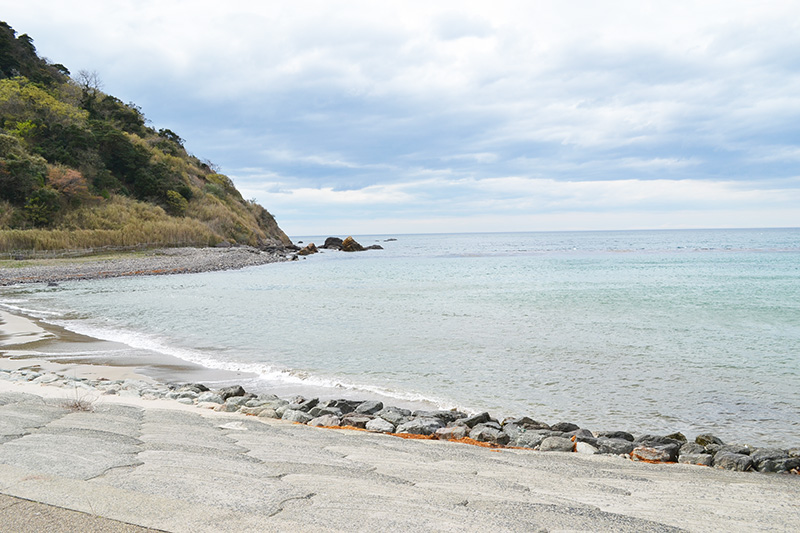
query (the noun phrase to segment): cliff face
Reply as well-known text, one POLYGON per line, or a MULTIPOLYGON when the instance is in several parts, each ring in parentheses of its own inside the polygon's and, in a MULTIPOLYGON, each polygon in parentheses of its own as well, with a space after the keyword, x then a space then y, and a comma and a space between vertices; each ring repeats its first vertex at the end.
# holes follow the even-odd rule
POLYGON ((66 67, 39 58, 30 36, 19 35, 5 23, 0 21, 0 250, 28 248, 47 249, 139 244, 208 246, 225 242, 267 247, 292 244, 269 212, 257 203, 243 199, 228 177, 215 171, 212 164, 185 152, 183 139, 172 130, 147 127, 141 108, 101 92, 96 74, 84 72, 72 77, 66 67))

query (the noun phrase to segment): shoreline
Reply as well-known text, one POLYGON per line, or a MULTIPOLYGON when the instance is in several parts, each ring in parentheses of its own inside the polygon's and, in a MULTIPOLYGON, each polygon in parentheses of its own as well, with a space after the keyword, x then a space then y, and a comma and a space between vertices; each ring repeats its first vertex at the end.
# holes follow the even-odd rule
POLYGON ((284 252, 265 252, 249 246, 238 246, 226 248, 164 248, 149 250, 142 252, 129 252, 77 258, 22 260, 10 260, 0 261, 0 286, 8 286, 20 284, 57 283, 68 281, 100 279, 132 276, 163 275, 233 270, 291 260, 284 252))
MULTIPOLYGON (((160 363, 163 372, 152 372, 152 365, 145 368, 130 361, 112 365, 112 359, 86 361, 79 358, 49 359, 28 354, 23 350, 26 346, 53 339, 56 335, 32 320, 0 310, 0 381, 31 382, 63 387, 77 384, 98 397, 120 394, 122 386, 127 397, 177 401, 186 405, 228 413, 238 413, 262 418, 277 419, 318 427, 355 429, 407 438, 452 441, 500 449, 515 448, 542 451, 576 452, 580 454, 621 456, 645 463, 680 463, 733 470, 800 474, 800 449, 764 447, 725 443, 711 434, 700 435, 692 442, 678 432, 669 435, 635 434, 627 431, 593 432, 566 421, 551 425, 526 417, 498 420, 486 412, 472 415, 454 410, 408 409, 374 400, 337 399, 328 401, 298 396, 280 398, 274 394, 254 394, 243 389, 244 376, 229 372, 220 380, 225 371, 207 369, 182 361, 175 365, 160 363)), ((68 335, 82 336, 64 330, 68 335)))

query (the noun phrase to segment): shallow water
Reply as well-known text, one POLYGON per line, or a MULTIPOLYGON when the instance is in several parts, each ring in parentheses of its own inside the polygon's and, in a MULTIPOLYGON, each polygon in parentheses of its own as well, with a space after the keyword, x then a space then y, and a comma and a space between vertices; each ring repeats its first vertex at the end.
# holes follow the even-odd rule
MULTIPOLYGON (((476 411, 488 410, 496 416, 527 415, 548 422, 571 421, 590 429, 623 429, 635 432, 712 432, 726 439, 784 446, 800 446, 800 230, 714 230, 373 236, 356 238, 364 245, 379 242, 386 250, 351 254, 328 251, 299 262, 276 264, 233 272, 64 283, 57 288, 17 287, 0 292, 0 305, 9 310, 22 310, 79 333, 124 343, 132 348, 126 355, 164 353, 213 368, 255 372, 260 378, 248 382, 248 388, 333 397, 387 397, 399 403, 424 402, 476 411)), ((299 238, 319 245, 324 239, 299 238)))

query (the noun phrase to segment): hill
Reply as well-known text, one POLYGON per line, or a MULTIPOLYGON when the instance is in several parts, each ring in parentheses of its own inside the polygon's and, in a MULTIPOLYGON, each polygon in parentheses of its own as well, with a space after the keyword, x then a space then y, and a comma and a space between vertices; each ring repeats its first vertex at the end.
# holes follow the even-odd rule
POLYGON ((84 72, 72 77, 67 68, 39 57, 29 35, 18 35, 6 22, 0 22, 0 252, 25 249, 32 250, 72 249, 148 244, 154 246, 213 246, 222 243, 245 244, 266 249, 292 245, 269 212, 254 201, 245 200, 228 177, 217 172, 213 164, 188 154, 182 138, 172 130, 150 128, 140 108, 101 91, 96 74, 84 72))

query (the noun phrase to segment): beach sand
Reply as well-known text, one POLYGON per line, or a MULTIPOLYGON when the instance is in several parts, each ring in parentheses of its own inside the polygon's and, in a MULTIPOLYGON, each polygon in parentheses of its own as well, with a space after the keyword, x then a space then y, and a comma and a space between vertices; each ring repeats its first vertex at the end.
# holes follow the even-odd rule
MULTIPOLYGON (((800 531, 800 476, 739 473, 695 466, 634 463, 622 457, 508 449, 496 450, 448 442, 411 440, 359 431, 326 429, 207 410, 169 400, 152 400, 118 395, 81 398, 93 408, 88 412, 69 407, 81 390, 0 379, 0 530, 31 531, 50 529, 44 519, 57 522, 61 530, 142 531, 138 527, 166 531, 578 531, 800 531)), ((152 380, 132 367, 0 357, 0 370, 31 368, 96 378, 152 380)), ((53 331, 27 318, 1 313, 0 352, 19 351, 39 342, 56 342, 53 331)))

